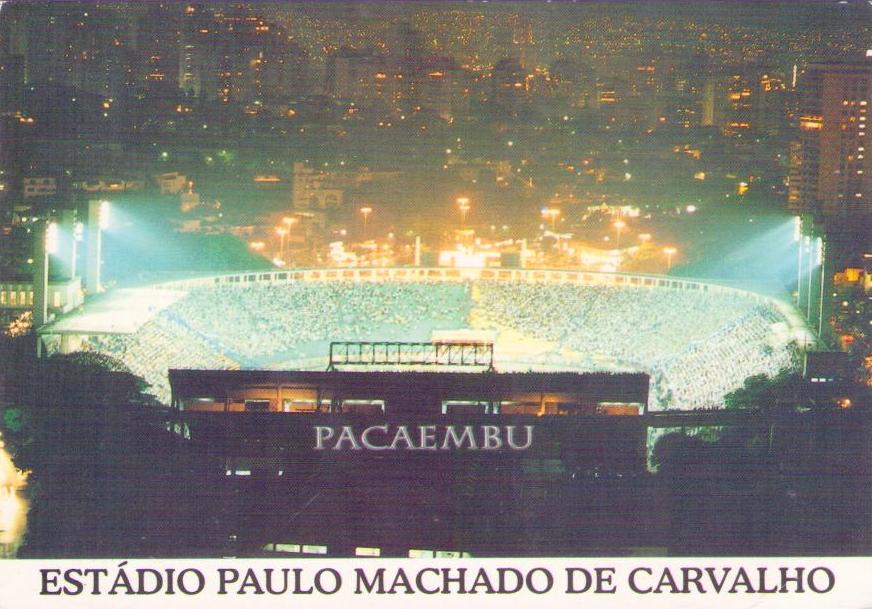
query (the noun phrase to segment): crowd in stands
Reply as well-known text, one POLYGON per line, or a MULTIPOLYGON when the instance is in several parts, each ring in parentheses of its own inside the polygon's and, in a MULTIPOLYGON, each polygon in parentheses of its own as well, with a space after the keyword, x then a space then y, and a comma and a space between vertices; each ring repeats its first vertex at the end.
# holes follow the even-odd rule
POLYGON ((161 400, 168 401, 167 368, 291 368, 294 362, 326 357, 330 341, 429 341, 434 330, 470 328, 485 329, 496 333, 497 368, 516 369, 540 365, 582 370, 614 371, 641 370, 652 375, 651 408, 697 409, 721 407, 724 395, 741 386, 747 376, 763 373, 772 375, 795 364, 795 349, 784 334, 772 329, 785 321, 774 307, 742 292, 717 293, 662 288, 565 285, 478 281, 474 282, 325 282, 191 288, 185 297, 172 304, 133 334, 93 336, 86 347, 116 356, 152 384, 152 390, 161 400), (536 345, 536 353, 524 351, 525 340, 536 345))
POLYGON ((571 361, 580 369, 642 370, 649 373, 653 380, 649 404, 653 408, 695 409, 721 407, 723 395, 741 386, 749 375, 764 373, 771 375, 794 365, 795 348, 786 340, 778 338, 771 330, 773 324, 784 322, 774 308, 740 292, 714 293, 692 290, 653 289, 625 287, 527 284, 480 282, 477 286, 476 321, 482 327, 501 331, 512 329, 539 341, 554 342, 554 352, 540 356, 543 362, 554 362, 556 351, 564 361, 571 361))
POLYGON ((355 283, 326 282, 322 283, 292 283, 250 287, 203 288, 195 290, 163 314, 248 365, 257 366, 295 351, 302 357, 312 355, 301 348, 308 344, 334 340, 429 340, 432 329, 462 327, 465 323, 470 305, 467 285, 447 284, 437 288, 423 283, 355 283))
POLYGON ((108 334, 91 336, 86 346, 87 349, 103 352, 113 356, 125 363, 132 373, 145 379, 151 386, 148 391, 165 403, 169 403, 170 391, 167 372, 170 367, 179 368, 222 369, 237 367, 234 362, 219 351, 215 350, 201 338, 163 317, 159 316, 143 326, 137 332, 130 334, 108 334))

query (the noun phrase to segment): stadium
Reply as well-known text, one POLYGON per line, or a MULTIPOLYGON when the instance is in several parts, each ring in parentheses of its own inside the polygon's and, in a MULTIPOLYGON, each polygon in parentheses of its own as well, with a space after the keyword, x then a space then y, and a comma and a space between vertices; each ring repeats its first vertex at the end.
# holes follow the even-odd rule
POLYGON ((529 269, 427 268, 416 267, 290 270, 228 274, 161 283, 145 287, 114 289, 89 301, 83 308, 44 327, 39 334, 48 352, 98 351, 117 358, 151 385, 151 391, 162 403, 169 403, 168 369, 324 370, 331 341, 433 341, 457 339, 493 341, 494 365, 498 372, 555 371, 598 372, 643 372, 651 376, 648 410, 697 410, 723 407, 723 396, 742 386, 746 377, 797 368, 799 351, 814 339, 795 309, 777 298, 714 283, 662 276, 529 269))

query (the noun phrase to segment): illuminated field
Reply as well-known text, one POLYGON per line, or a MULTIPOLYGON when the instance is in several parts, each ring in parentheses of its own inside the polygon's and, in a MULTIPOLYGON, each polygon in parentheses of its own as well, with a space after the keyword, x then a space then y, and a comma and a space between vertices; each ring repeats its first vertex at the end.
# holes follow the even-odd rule
MULTIPOLYGON (((808 340, 809 336, 789 306, 759 295, 716 285, 661 277, 550 271, 457 269, 358 269, 260 273, 215 277, 155 286, 149 291, 171 293, 144 323, 126 333, 108 333, 100 327, 89 329, 77 323, 77 348, 101 351, 124 361, 133 372, 144 377, 161 400, 168 400, 167 368, 212 368, 325 369, 330 340, 427 341, 452 329, 484 332, 495 337, 495 362, 498 370, 644 371, 652 375, 651 408, 720 408, 724 395, 740 386, 748 375, 771 374, 796 366, 797 343, 808 340)), ((116 311, 120 319, 129 316, 123 308, 116 311)))

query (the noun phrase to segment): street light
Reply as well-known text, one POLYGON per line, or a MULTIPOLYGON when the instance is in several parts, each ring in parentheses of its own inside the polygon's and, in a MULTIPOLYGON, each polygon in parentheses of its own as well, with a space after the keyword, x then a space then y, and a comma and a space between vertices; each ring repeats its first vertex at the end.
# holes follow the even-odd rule
POLYGON ((560 210, 556 208, 542 208, 542 214, 543 218, 550 218, 552 232, 556 231, 555 230, 555 225, 557 217, 561 214, 560 210))
POLYGON ((613 223, 613 225, 616 230, 616 249, 620 249, 620 241, 621 233, 622 229, 626 227, 626 223, 622 220, 618 220, 613 223))
POLYGON ((639 240, 644 244, 650 241, 652 237, 650 233, 642 233, 638 235, 639 240))
POLYGON ((666 247, 663 251, 667 258, 667 270, 671 270, 672 263, 672 259, 673 255, 677 253, 677 249, 673 247, 666 247))
MULTIPOLYGON (((290 233, 291 227, 298 222, 298 219, 294 217, 283 217, 281 222, 288 228, 286 229, 288 236, 290 233)), ((283 255, 281 260, 286 263, 288 262, 283 255)))
POLYGON ((360 208, 360 212, 363 216, 364 222, 363 233, 364 231, 364 237, 366 236, 367 224, 369 215, 372 213, 373 209, 369 206, 365 206, 360 208))
POLYGON ((456 201, 459 209, 461 213, 461 226, 465 225, 466 215, 471 208, 470 201, 468 197, 459 197, 456 201))
POLYGON ((276 230, 276 232, 280 237, 280 247, 279 258, 284 262, 284 251, 285 237, 288 233, 288 230, 279 226, 276 230))

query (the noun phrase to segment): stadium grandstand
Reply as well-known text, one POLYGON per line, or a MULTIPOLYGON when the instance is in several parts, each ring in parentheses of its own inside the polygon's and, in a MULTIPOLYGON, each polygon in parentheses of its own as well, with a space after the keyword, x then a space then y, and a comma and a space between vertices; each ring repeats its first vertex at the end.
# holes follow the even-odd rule
POLYGON ((185 280, 107 294, 39 331, 48 352, 97 351, 116 357, 153 386, 151 390, 163 403, 169 403, 168 369, 325 370, 331 341, 437 341, 486 335, 494 341, 494 365, 498 372, 538 371, 643 372, 651 376, 648 410, 720 408, 725 394, 739 388, 748 376, 798 368, 798 353, 814 339, 799 315, 787 304, 768 296, 717 284, 659 276, 549 270, 416 268, 330 269, 239 273, 185 280))

